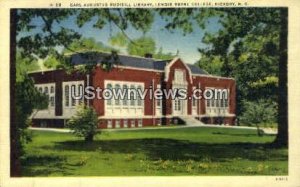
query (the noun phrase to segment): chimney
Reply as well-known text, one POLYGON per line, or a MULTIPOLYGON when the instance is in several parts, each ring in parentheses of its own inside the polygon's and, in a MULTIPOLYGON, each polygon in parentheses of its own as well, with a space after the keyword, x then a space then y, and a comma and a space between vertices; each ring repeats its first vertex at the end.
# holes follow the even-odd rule
POLYGON ((147 53, 143 56, 146 58, 152 58, 154 56, 150 53, 147 53))

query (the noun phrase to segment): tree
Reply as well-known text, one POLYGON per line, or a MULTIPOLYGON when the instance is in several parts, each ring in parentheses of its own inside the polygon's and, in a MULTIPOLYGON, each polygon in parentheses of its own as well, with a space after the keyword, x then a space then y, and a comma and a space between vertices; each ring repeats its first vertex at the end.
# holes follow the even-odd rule
POLYGON ((255 125, 257 128, 257 132, 259 136, 263 135, 261 129, 260 131, 260 126, 269 125, 270 121, 271 122, 275 123, 277 114, 277 106, 275 102, 259 99, 261 100, 255 101, 245 101, 243 102, 244 108, 246 108, 245 112, 241 115, 240 120, 243 124, 246 124, 250 126, 255 125))
POLYGON ((165 53, 164 54, 163 49, 164 48, 160 47, 157 53, 156 53, 152 56, 157 59, 165 60, 169 60, 174 58, 176 56, 171 53, 165 53))
POLYGON ((32 60, 28 58, 22 58, 20 53, 18 52, 17 51, 16 62, 16 82, 22 82, 29 71, 33 71, 41 69, 40 68, 40 67, 37 60, 32 60))
MULTIPOLYGON (((72 42, 81 38, 81 35, 75 31, 67 28, 61 27, 54 28, 57 24, 71 16, 75 16, 77 25, 81 27, 93 18, 97 19, 92 27, 99 28, 99 32, 106 24, 114 25, 123 33, 127 36, 125 31, 129 25, 138 30, 145 32, 149 29, 153 21, 153 12, 148 9, 18 9, 12 9, 10 13, 10 19, 11 23, 10 36, 11 40, 10 57, 11 76, 10 81, 11 88, 10 93, 12 97, 10 111, 10 120, 11 162, 11 176, 18 176, 20 173, 20 160, 19 162, 20 153, 18 149, 18 142, 20 142, 20 137, 18 132, 20 123, 18 123, 19 119, 16 112, 16 92, 15 88, 16 84, 16 51, 17 47, 22 58, 26 57, 32 60, 35 59, 45 59, 49 54, 53 52, 54 58, 63 64, 68 64, 68 59, 66 59, 64 55, 55 50, 56 47, 62 47, 75 53, 78 52, 69 48, 72 42), (21 32, 28 32, 24 35, 20 35, 21 32), (38 23, 32 21, 38 19, 38 23), (37 32, 31 32, 37 28, 37 32)), ((108 65, 103 67, 111 68, 110 61, 104 61, 108 65)), ((115 51, 112 55, 115 60, 115 51)))
POLYGON ((96 134, 100 132, 98 130, 97 132, 98 122, 99 122, 97 113, 96 112, 92 107, 84 105, 80 105, 77 109, 75 116, 71 117, 71 118, 67 123, 67 127, 71 129, 73 134, 80 137, 84 137, 85 141, 87 142, 91 142, 96 134))
POLYGON ((23 144, 31 140, 31 138, 30 134, 26 130, 29 124, 28 118, 32 113, 34 109, 39 110, 44 109, 48 107, 48 96, 42 93, 41 93, 35 88, 34 83, 32 79, 26 75, 25 74, 22 80, 17 82, 16 85, 16 116, 18 120, 16 123, 17 128, 16 131, 17 134, 20 139, 21 140, 17 142, 18 151, 19 150, 22 155, 23 151, 23 144))
POLYGON ((116 50, 112 48, 107 46, 101 42, 97 42, 94 38, 80 38, 82 39, 74 40, 68 47, 68 49, 64 49, 63 54, 73 53, 74 51, 78 52, 93 51, 107 52, 111 52, 113 50, 117 51, 116 50))
POLYGON ((155 53, 156 49, 155 42, 152 38, 148 37, 143 37, 133 40, 133 42, 129 43, 127 47, 127 50, 130 55, 143 56, 148 53, 153 54, 155 53))
POLYGON ((111 45, 115 46, 120 47, 126 48, 128 54, 133 55, 144 57, 146 53, 147 54, 152 54, 154 58, 164 60, 168 60, 172 59, 176 56, 171 54, 173 53, 164 53, 162 48, 161 46, 157 52, 156 47, 156 43, 154 39, 150 37, 147 37, 143 36, 139 38, 129 40, 129 39, 124 36, 125 35, 119 32, 115 35, 111 37, 109 41, 111 45))
MULTIPOLYGON (((90 51, 97 52, 107 52, 118 51, 114 49, 105 45, 101 42, 97 42, 94 38, 81 38, 75 40, 71 43, 70 44, 66 50, 66 48, 62 51, 62 55, 67 56, 75 52, 92 52, 90 51)), ((62 67, 66 68, 66 64, 64 64, 64 61, 61 61, 61 58, 57 58, 57 57, 55 54, 55 52, 51 52, 46 58, 44 62, 44 64, 46 68, 50 68, 57 69, 62 67)))
MULTIPOLYGON (((241 61, 246 63, 241 65, 247 73, 246 76, 237 77, 238 85, 243 83, 250 89, 246 90, 237 90, 238 93, 244 93, 250 97, 252 95, 250 90, 251 86, 257 86, 256 82, 263 82, 267 83, 263 91, 276 93, 276 76, 278 79, 278 86, 279 94, 271 96, 278 98, 278 107, 279 111, 278 116, 278 134, 274 145, 287 147, 288 143, 287 87, 287 8, 243 8, 239 9, 231 8, 216 8, 212 9, 187 9, 180 11, 173 11, 169 9, 159 9, 160 15, 169 19, 169 23, 165 27, 171 30, 178 29, 182 29, 184 33, 190 33, 193 29, 193 21, 196 21, 201 28, 205 28, 211 18, 218 19, 222 28, 215 33, 206 32, 203 41, 209 46, 198 50, 207 58, 213 58, 220 55, 222 64, 219 72, 224 76, 235 76, 234 68, 240 64, 236 63, 230 63, 241 61), (271 72, 276 75, 267 75, 263 68, 273 68, 275 63, 279 69, 277 74, 274 68, 271 72), (252 50, 251 56, 245 56, 246 50, 252 50), (259 41, 252 42, 248 39, 251 38, 259 41), (265 65, 258 68, 254 65, 265 65), (247 79, 250 79, 252 83, 250 85, 247 79), (275 89, 267 87, 270 85, 275 89), (265 63, 260 64, 261 60, 265 63), (254 72, 250 73, 253 68, 254 72), (241 47, 247 47, 247 49, 241 47), (269 64, 271 62, 274 64, 269 64)), ((238 101, 248 96, 242 95, 238 95, 238 101)))

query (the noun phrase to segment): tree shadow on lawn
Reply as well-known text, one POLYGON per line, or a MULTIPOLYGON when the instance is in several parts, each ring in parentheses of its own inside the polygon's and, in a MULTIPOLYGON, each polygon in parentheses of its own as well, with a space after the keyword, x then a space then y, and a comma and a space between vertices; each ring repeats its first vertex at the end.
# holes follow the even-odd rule
POLYGON ((131 154, 142 153, 146 155, 149 160, 156 160, 160 159, 167 160, 191 160, 199 161, 209 159, 210 161, 223 162, 229 161, 235 159, 247 159, 253 161, 263 161, 267 160, 278 161, 287 161, 287 155, 281 152, 273 152, 272 144, 246 143, 197 143, 188 141, 171 139, 157 138, 146 138, 142 139, 109 140, 100 140, 88 143, 81 141, 72 141, 56 142, 54 148, 55 149, 78 151, 97 151, 112 153, 118 153, 131 154))
POLYGON ((27 156, 21 160, 23 166, 27 166, 22 168, 22 175, 25 176, 46 176, 52 173, 60 173, 63 175, 70 175, 71 173, 72 172, 67 172, 72 168, 69 168, 66 164, 65 166, 66 160, 67 159, 61 156, 51 155, 29 155, 31 156, 27 156))

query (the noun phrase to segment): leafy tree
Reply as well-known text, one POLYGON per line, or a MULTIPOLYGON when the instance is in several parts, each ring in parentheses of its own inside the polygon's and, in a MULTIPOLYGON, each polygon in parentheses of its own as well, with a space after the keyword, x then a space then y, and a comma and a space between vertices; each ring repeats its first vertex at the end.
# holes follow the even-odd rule
MULTIPOLYGON (((205 28, 213 17, 218 20, 222 28, 216 32, 206 32, 203 41, 209 47, 199 49, 200 53, 209 58, 216 58, 213 56, 221 56, 222 67, 217 72, 224 76, 232 76, 236 77, 238 87, 238 107, 241 108, 241 99, 251 95, 251 86, 257 86, 256 82, 265 82, 266 87, 260 87, 259 89, 263 88, 263 91, 271 94, 271 97, 275 97, 278 102, 278 134, 275 143, 276 146, 288 146, 287 89, 287 19, 288 13, 287 8, 243 8, 239 9, 231 8, 212 8, 208 9, 188 9, 173 11, 170 9, 158 9, 160 15, 166 18, 169 22, 165 27, 171 30, 180 29, 185 33, 189 33, 193 31, 193 23, 196 21, 201 28, 205 28), (240 68, 244 70, 240 75, 236 75, 240 68), (276 94, 277 76, 278 78, 278 95, 276 94), (272 68, 279 65, 278 72, 272 68), (240 89, 244 83, 247 90, 240 89)), ((264 92, 260 97, 267 96, 264 92)), ((209 62, 204 58, 204 63, 209 62)), ((243 109, 237 112, 242 113, 243 109)), ((255 94, 259 92, 255 91, 255 94)))
POLYGON ((164 54, 163 49, 164 48, 160 47, 157 53, 156 53, 152 56, 157 59, 168 60, 172 59, 176 56, 171 53, 165 53, 164 54))
POLYGON ((222 61, 220 56, 208 56, 203 54, 201 57, 201 61, 200 59, 196 64, 197 65, 204 70, 210 73, 211 74, 218 75, 222 75, 222 71, 221 69, 223 65, 223 61, 222 61))
POLYGON ((126 47, 128 44, 129 43, 128 38, 126 38, 124 34, 122 32, 118 32, 117 34, 110 37, 109 42, 112 46, 126 47))
POLYGON ((127 47, 127 50, 130 55, 143 56, 148 53, 153 54, 155 53, 156 49, 155 42, 152 38, 148 37, 143 37, 133 40, 133 42, 129 43, 127 47))
POLYGON ((41 93, 35 88, 34 83, 32 79, 26 75, 22 78, 23 79, 16 83, 16 116, 18 120, 16 122, 17 129, 16 130, 17 136, 21 139, 17 142, 18 149, 21 153, 22 155, 23 147, 24 143, 25 143, 31 140, 31 137, 27 130, 26 130, 30 122, 28 119, 29 117, 32 113, 34 109, 38 110, 47 108, 48 106, 48 98, 45 94, 41 93))
POLYGON ((82 39, 74 40, 68 47, 68 49, 66 49, 63 51, 63 55, 64 54, 72 53, 74 51, 79 52, 92 51, 109 52, 116 49, 114 49, 112 48, 107 46, 101 42, 97 42, 94 38, 80 38, 82 39))
POLYGON ((84 105, 80 105, 77 110, 76 114, 67 122, 67 127, 69 127, 72 131, 73 134, 80 137, 84 137, 85 141, 89 142, 92 141, 93 141, 94 136, 100 131, 97 131, 98 123, 99 122, 97 113, 96 112, 92 107, 84 105))
POLYGON ((24 57, 24 59, 18 51, 16 58, 16 81, 18 82, 22 82, 29 71, 33 71, 41 69, 40 68, 40 67, 37 60, 34 60, 24 57))
POLYGON ((257 127, 257 131, 259 136, 263 135, 261 130, 260 129, 261 125, 262 126, 270 125, 270 123, 274 123, 276 122, 277 110, 277 104, 271 101, 263 100, 261 99, 257 101, 244 101, 243 104, 245 109, 246 109, 244 113, 241 115, 240 120, 241 123, 251 126, 254 125, 257 127))
MULTIPOLYGON (((68 59, 63 55, 54 49, 57 47, 63 47, 71 51, 76 52, 69 47, 72 42, 81 38, 80 34, 74 30, 63 27, 59 27, 55 28, 55 25, 72 16, 76 16, 76 24, 81 27, 95 17, 95 21, 93 27, 99 29, 99 32, 106 24, 114 25, 127 36, 125 31, 129 25, 138 30, 145 32, 149 29, 153 21, 153 12, 148 9, 18 9, 20 10, 12 9, 10 14, 11 26, 11 47, 10 51, 11 67, 11 74, 16 75, 16 48, 18 48, 23 59, 25 57, 32 59, 45 59, 50 52, 54 52, 54 58, 58 59, 63 65, 68 64, 68 59), (38 24, 32 21, 35 20, 41 21, 38 24), (41 31, 39 32, 31 32, 36 29, 41 31), (21 32, 28 32, 24 35, 20 35, 21 32)), ((12 100, 10 110, 11 118, 10 126, 11 144, 11 176, 18 176, 20 173, 20 164, 19 159, 20 155, 18 149, 18 142, 20 142, 20 135, 16 132, 20 129, 16 112, 16 100, 12 100)), ((14 88, 16 84, 16 80, 14 76, 10 80, 11 88, 14 88)), ((10 93, 13 98, 17 98, 15 89, 11 89, 10 93)), ((106 61, 107 65, 104 68, 111 68, 110 61, 106 61)), ((111 56, 115 56, 114 52, 111 56)))
POLYGON ((59 60, 52 55, 49 55, 43 63, 45 67, 50 69, 54 69, 58 68, 61 64, 59 60))
POLYGON ((109 41, 111 45, 120 47, 124 47, 127 49, 127 53, 133 55, 144 57, 146 55, 145 54, 149 53, 153 55, 153 58, 165 60, 167 60, 171 59, 175 57, 172 53, 164 53, 162 48, 161 46, 157 52, 156 49, 156 44, 154 39, 150 37, 146 37, 144 36, 136 39, 132 39, 130 40, 124 36, 125 35, 119 32, 115 35, 111 37, 109 41))
MULTIPOLYGON (((90 52, 92 51, 97 52, 95 51, 102 52, 107 52, 116 51, 116 50, 103 44, 102 42, 98 42, 93 38, 80 38, 82 39, 77 39, 70 43, 69 47, 64 49, 62 53, 62 55, 67 56, 75 52, 77 53, 80 52, 90 52)), ((55 69, 63 67, 66 68, 67 64, 63 63, 65 62, 60 60, 62 59, 57 57, 54 52, 51 52, 46 58, 44 62, 45 67, 55 69)))

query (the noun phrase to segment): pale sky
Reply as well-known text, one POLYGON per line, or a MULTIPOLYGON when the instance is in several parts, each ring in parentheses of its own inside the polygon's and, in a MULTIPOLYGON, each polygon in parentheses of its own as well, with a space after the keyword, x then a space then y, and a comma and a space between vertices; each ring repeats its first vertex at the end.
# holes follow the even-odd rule
MULTIPOLYGON (((167 23, 158 16, 155 16, 154 22, 150 30, 144 35, 152 37, 155 41, 157 50, 161 47, 163 48, 163 52, 168 53, 176 54, 177 50, 179 50, 179 56, 184 62, 192 64, 200 59, 200 53, 198 52, 198 48, 204 48, 207 46, 201 42, 203 36, 205 32, 215 32, 219 30, 221 26, 217 23, 217 19, 211 19, 209 24, 205 31, 198 27, 197 24, 194 24, 194 30, 192 33, 186 34, 186 36, 183 35, 182 31, 176 30, 172 33, 164 28, 164 26, 167 23)), ((73 29, 78 32, 84 37, 88 38, 93 37, 96 41, 100 41, 106 45, 110 47, 109 40, 110 36, 120 32, 118 28, 112 25, 111 29, 108 24, 101 30, 93 28, 92 26, 96 19, 93 19, 82 27, 83 28, 78 28, 75 22, 74 17, 70 17, 70 18, 54 26, 58 28, 61 26, 73 29)), ((141 37, 144 33, 137 31, 131 27, 130 27, 125 31, 130 38, 133 39, 141 37)), ((111 46, 120 50, 122 54, 127 54, 125 48, 119 48, 115 46, 111 46)), ((38 25, 44 24, 38 19, 34 19, 34 23, 38 25)), ((35 32, 40 32, 36 30, 35 32)))

